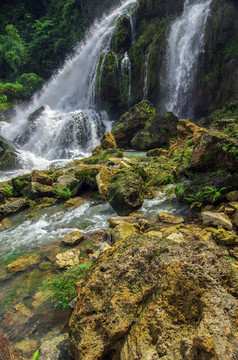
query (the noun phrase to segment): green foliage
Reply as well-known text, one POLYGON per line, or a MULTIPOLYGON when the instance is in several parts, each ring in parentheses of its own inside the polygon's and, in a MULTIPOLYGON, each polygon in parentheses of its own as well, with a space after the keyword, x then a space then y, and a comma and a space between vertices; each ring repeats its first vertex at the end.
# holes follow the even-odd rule
POLYGON ((20 36, 18 30, 12 25, 10 24, 5 27, 6 34, 0 36, 0 64, 5 62, 5 66, 9 66, 16 74, 22 66, 27 63, 28 59, 28 51, 26 45, 24 41, 20 36))
POLYGON ((33 358, 32 360, 38 360, 39 356, 39 349, 34 353, 33 358))
POLYGON ((23 94, 21 95, 25 98, 28 98, 33 95, 34 92, 40 89, 44 82, 44 79, 33 73, 24 73, 17 79, 17 83, 23 86, 22 92, 23 94))
POLYGON ((76 282, 86 275, 92 265, 92 261, 89 261, 82 264, 73 266, 69 269, 63 272, 64 273, 59 273, 55 275, 51 275, 51 277, 43 282, 42 290, 46 296, 46 302, 51 304, 55 307, 61 307, 65 309, 68 305, 73 299, 76 295, 75 290, 75 286, 76 282))
POLYGON ((184 198, 190 203, 199 203, 201 206, 202 204, 203 203, 214 203, 222 197, 222 193, 226 188, 224 187, 219 190, 216 189, 211 186, 206 186, 204 187, 199 189, 196 193, 197 194, 192 194, 184 198))
POLYGON ((63 200, 65 201, 71 198, 72 196, 72 191, 67 187, 66 187, 63 189, 62 190, 59 186, 55 188, 56 196, 59 200, 63 200))

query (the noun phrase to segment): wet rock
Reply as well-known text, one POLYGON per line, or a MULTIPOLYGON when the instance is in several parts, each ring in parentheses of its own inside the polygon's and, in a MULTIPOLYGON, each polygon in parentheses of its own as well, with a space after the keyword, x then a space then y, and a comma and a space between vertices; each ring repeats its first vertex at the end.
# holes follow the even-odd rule
POLYGON ((137 219, 141 217, 141 214, 137 214, 137 216, 134 215, 136 214, 132 214, 129 216, 119 216, 108 218, 107 220, 110 226, 115 227, 118 225, 119 225, 124 222, 131 223, 135 223, 137 219))
POLYGON ((92 255, 90 260, 94 260, 98 258, 101 254, 111 248, 111 247, 107 242, 103 242, 97 245, 98 249, 98 250, 95 251, 92 255))
POLYGON ((14 214, 21 211, 25 209, 29 206, 29 204, 27 200, 23 198, 19 198, 21 199, 14 199, 4 204, 0 205, 0 219, 2 219, 14 214))
POLYGON ((236 190, 237 191, 228 192, 230 193, 226 194, 226 197, 228 201, 234 202, 238 201, 238 191, 236 190))
POLYGON ((151 118, 150 122, 142 130, 137 132, 134 136, 131 141, 131 147, 136 150, 147 150, 160 147, 168 143, 169 139, 176 136, 177 132, 178 118, 171 111, 166 113, 157 115, 151 118))
POLYGON ((217 244, 227 246, 231 246, 238 245, 238 236, 235 234, 227 231, 221 227, 218 227, 218 229, 213 228, 209 228, 206 230, 209 230, 212 234, 217 244))
POLYGON ((38 341, 33 339, 28 339, 30 340, 24 340, 16 344, 15 347, 24 354, 26 355, 30 355, 35 352, 38 346, 38 341))
POLYGON ((38 360, 73 360, 73 358, 69 355, 68 351, 69 341, 69 335, 66 333, 59 336, 55 337, 50 340, 44 341, 41 345, 39 351, 39 356, 38 360))
POLYGON ((15 178, 12 179, 11 182, 15 193, 19 196, 24 196, 24 189, 28 186, 31 181, 31 175, 29 174, 24 174, 26 175, 19 176, 15 178))
POLYGON ((237 301, 235 295, 238 284, 231 267, 226 257, 222 255, 222 251, 213 243, 198 239, 190 240, 184 235, 184 241, 177 241, 165 239, 160 240, 156 237, 144 235, 133 235, 114 245, 111 251, 103 254, 94 265, 93 272, 89 273, 87 279, 82 279, 78 287, 78 296, 75 308, 70 321, 71 345, 70 350, 75 359, 112 359, 133 360, 139 355, 141 359, 158 359, 162 357, 169 360, 204 358, 205 359, 221 359, 236 357, 238 344, 236 319, 238 311, 237 301))
POLYGON ((35 132, 37 128, 37 121, 42 114, 46 107, 42 106, 41 107, 37 109, 32 113, 29 115, 28 120, 28 125, 25 131, 22 135, 17 136, 17 137, 15 140, 16 143, 22 146, 28 142, 31 137, 35 132))
POLYGON ((55 263, 56 268, 61 270, 66 269, 72 266, 80 264, 80 250, 76 249, 73 249, 57 255, 56 254, 55 263))
POLYGON ((113 127, 112 132, 115 137, 117 145, 122 148, 127 147, 129 148, 131 144, 130 145, 131 140, 136 132, 143 129, 145 124, 151 117, 155 115, 155 109, 153 105, 148 100, 143 100, 138 104, 129 109, 129 111, 122 115, 118 123, 113 127))
POLYGON ((171 224, 180 224, 184 222, 184 219, 181 217, 175 217, 174 215, 163 212, 162 212, 158 214, 158 219, 163 222, 171 224))
POLYGON ((109 203, 118 214, 119 215, 129 215, 133 211, 140 208, 142 206, 144 198, 144 183, 142 177, 138 174, 128 169, 129 171, 123 169, 120 170, 112 177, 111 182, 108 188, 109 203))
POLYGON ((231 230, 232 228, 232 223, 229 218, 226 214, 219 213, 208 211, 204 211, 206 212, 202 212, 201 216, 204 223, 205 224, 210 224, 223 227, 226 229, 231 230))
POLYGON ((61 189, 69 188, 70 190, 74 190, 75 194, 81 185, 79 181, 74 177, 70 175, 66 174, 66 175, 59 176, 57 180, 56 185, 57 186, 61 189))
POLYGON ((12 144, 1 136, 0 137, 0 170, 7 171, 5 170, 10 170, 18 168, 18 161, 16 152, 12 144))
POLYGON ((116 25, 115 31, 112 37, 111 42, 111 48, 115 53, 119 54, 124 55, 125 52, 128 51, 131 45, 132 39, 131 26, 130 22, 130 18, 127 14, 122 14, 118 19, 116 25))
POLYGON ((84 199, 80 197, 75 197, 77 198, 74 198, 67 200, 64 204, 65 209, 67 210, 71 210, 75 209, 85 203, 85 200, 84 199))
POLYGON ((84 234, 78 231, 73 231, 65 236, 61 241, 64 244, 72 246, 78 245, 80 243, 84 240, 84 234))
POLYGON ((104 134, 101 140, 101 145, 104 150, 107 149, 111 149, 111 148, 115 149, 117 148, 116 141, 114 135, 110 132, 108 132, 104 134))
POLYGON ((32 182, 25 188, 24 192, 25 196, 33 200, 38 198, 49 197, 55 197, 56 195, 55 191, 53 187, 48 185, 44 185, 40 183, 36 182, 32 182))
POLYGON ((1 221, 0 226, 0 231, 9 229, 9 227, 10 229, 12 225, 10 220, 8 219, 10 218, 5 218, 1 221))
POLYGON ((28 308, 23 304, 17 304, 17 305, 10 309, 4 314, 4 318, 1 325, 2 325, 3 329, 8 329, 6 330, 11 331, 11 334, 16 336, 20 336, 21 329, 27 324, 32 317, 33 315, 30 309, 28 308))
POLYGON ((53 178, 52 178, 43 172, 35 170, 34 170, 31 175, 31 181, 34 182, 40 183, 40 184, 52 186, 54 181, 53 178))
POLYGON ((232 221, 238 228, 238 209, 237 209, 232 219, 232 221))
POLYGON ((123 240, 127 238, 128 236, 133 235, 139 231, 131 224, 126 222, 122 222, 122 223, 118 225, 113 229, 111 237, 112 237, 112 242, 115 243, 123 240))
POLYGON ((99 192, 104 200, 108 200, 108 187, 111 181, 111 179, 113 175, 115 172, 114 170, 109 168, 105 166, 103 166, 100 171, 96 176, 96 180, 99 192))
POLYGON ((41 260, 41 256, 39 254, 35 254, 31 255, 32 254, 27 254, 25 255, 18 258, 18 259, 11 263, 7 265, 7 270, 12 273, 15 273, 20 271, 24 271, 39 264, 41 260))

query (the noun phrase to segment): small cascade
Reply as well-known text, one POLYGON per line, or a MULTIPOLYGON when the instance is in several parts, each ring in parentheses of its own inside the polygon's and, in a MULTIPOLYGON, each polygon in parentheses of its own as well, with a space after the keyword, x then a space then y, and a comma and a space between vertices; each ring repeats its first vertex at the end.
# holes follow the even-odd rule
POLYGON ((205 30, 207 19, 210 13, 210 8, 211 0, 185 0, 182 16, 172 23, 167 43, 165 75, 161 82, 161 89, 160 93, 161 107, 165 111, 171 111, 181 118, 193 117, 194 109, 195 86, 196 82, 199 57, 204 50, 205 30))
POLYGON ((148 95, 148 66, 150 54, 151 48, 151 46, 150 46, 145 57, 145 74, 144 79, 143 94, 143 98, 144 100, 147 99, 148 95))
POLYGON ((111 38, 119 15, 130 13, 136 4, 136 0, 125 0, 120 2, 120 6, 99 22, 95 22, 84 40, 75 48, 75 55, 67 61, 62 69, 46 84, 41 93, 37 94, 27 108, 19 107, 15 116, 11 123, 2 123, 0 131, 2 136, 11 141, 16 140, 19 146, 19 155, 23 166, 29 168, 29 163, 32 168, 48 167, 50 162, 59 159, 69 159, 73 157, 80 157, 98 144, 100 138, 105 130, 109 131, 111 125, 105 112, 98 111, 95 90, 95 85, 97 74, 97 66, 101 54, 109 51, 111 38), (34 123, 29 122, 29 115, 44 106, 44 110, 34 123))
POLYGON ((126 52, 122 61, 121 62, 121 89, 122 97, 125 103, 129 103, 131 99, 131 62, 127 52, 126 52))
POLYGON ((134 22, 134 13, 130 13, 132 14, 129 14, 130 19, 131 31, 132 41, 132 45, 134 44, 136 36, 134 22))

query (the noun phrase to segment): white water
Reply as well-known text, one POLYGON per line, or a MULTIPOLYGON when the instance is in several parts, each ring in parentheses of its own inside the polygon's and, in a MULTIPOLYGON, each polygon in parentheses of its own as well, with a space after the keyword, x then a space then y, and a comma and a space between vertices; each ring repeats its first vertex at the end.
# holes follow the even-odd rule
POLYGON ((165 77, 162 81, 161 99, 163 110, 167 111, 171 111, 181 118, 186 117, 192 117, 193 113, 195 100, 194 89, 197 76, 198 63, 200 54, 204 51, 204 41, 206 21, 210 13, 210 8, 211 0, 185 0, 182 16, 172 23, 168 40, 167 45, 166 60, 167 64, 165 72, 165 77))
POLYGON ((48 83, 40 94, 36 94, 30 104, 27 108, 18 108, 16 115, 11 123, 1 123, 0 131, 2 136, 12 141, 16 140, 20 144, 18 150, 23 169, 31 170, 34 168, 40 169, 49 167, 55 160, 63 162, 65 159, 83 157, 88 153, 98 144, 99 140, 105 131, 109 131, 111 126, 106 113, 97 110, 95 98, 95 85, 97 64, 101 53, 105 52, 109 50, 111 36, 115 27, 116 21, 121 14, 129 13, 132 5, 136 3, 136 0, 125 0, 120 2, 120 6, 107 16, 103 18, 100 22, 96 22, 89 31, 84 41, 79 44, 73 57, 67 61, 62 69, 48 83), (41 106, 45 107, 39 118, 35 121, 30 129, 29 122, 27 119, 29 115, 41 106), (27 141, 25 136, 26 132, 28 132, 27 141))
POLYGON ((144 78, 143 95, 143 99, 147 99, 148 95, 148 67, 150 54, 151 48, 150 46, 145 57, 145 73, 144 78))
POLYGON ((121 62, 121 78, 122 90, 122 94, 124 91, 127 95, 128 94, 127 102, 129 103, 131 99, 131 75, 132 77, 131 68, 131 62, 127 52, 124 55, 124 57, 121 62))

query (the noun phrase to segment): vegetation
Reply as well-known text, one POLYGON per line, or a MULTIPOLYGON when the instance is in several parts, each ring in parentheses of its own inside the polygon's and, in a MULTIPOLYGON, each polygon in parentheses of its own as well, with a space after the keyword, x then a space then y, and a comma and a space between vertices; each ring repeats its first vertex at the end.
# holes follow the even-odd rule
POLYGON ((68 305, 73 299, 76 295, 75 290, 75 286, 76 282, 86 275, 92 265, 92 261, 89 261, 82 264, 73 266, 69 269, 61 273, 55 274, 47 280, 44 281, 42 289, 46 296, 46 302, 51 303, 55 307, 61 307, 65 309, 68 305))

